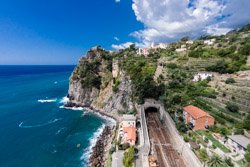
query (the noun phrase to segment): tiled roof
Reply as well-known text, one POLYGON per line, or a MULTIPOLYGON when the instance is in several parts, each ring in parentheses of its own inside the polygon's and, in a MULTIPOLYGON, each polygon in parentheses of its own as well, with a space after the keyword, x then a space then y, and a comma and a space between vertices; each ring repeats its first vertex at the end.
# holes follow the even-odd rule
POLYGON ((125 139, 130 140, 136 141, 136 128, 134 127, 124 127, 123 130, 124 133, 127 133, 127 138, 125 139))
POLYGON ((207 116, 211 117, 208 113, 197 107, 192 105, 188 105, 190 106, 187 106, 183 108, 184 110, 185 111, 191 115, 191 117, 193 117, 195 119, 201 118, 202 117, 207 116))

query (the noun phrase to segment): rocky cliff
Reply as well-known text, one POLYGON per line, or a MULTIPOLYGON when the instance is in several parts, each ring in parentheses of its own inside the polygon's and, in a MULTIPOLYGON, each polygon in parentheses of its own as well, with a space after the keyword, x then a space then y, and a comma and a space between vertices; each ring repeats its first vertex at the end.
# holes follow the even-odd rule
POLYGON ((121 113, 119 114, 125 113, 133 109, 133 105, 131 97, 131 81, 128 76, 126 76, 124 71, 119 68, 119 63, 117 58, 112 57, 111 53, 106 51, 99 47, 95 47, 88 51, 86 55, 80 59, 79 63, 73 72, 70 78, 70 82, 68 94, 71 104, 74 104, 82 106, 91 107, 95 109, 114 114, 121 113))

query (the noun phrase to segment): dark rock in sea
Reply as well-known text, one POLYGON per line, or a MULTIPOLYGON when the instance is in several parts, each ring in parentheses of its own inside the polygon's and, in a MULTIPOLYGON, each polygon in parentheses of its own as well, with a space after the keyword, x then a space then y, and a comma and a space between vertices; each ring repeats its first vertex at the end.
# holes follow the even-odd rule
POLYGON ((72 102, 69 102, 65 104, 64 107, 83 107, 83 106, 76 104, 72 102))

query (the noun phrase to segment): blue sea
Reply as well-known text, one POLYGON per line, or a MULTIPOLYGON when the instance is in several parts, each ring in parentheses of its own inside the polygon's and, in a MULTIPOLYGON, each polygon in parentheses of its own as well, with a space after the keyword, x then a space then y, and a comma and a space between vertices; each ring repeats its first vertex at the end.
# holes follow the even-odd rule
POLYGON ((75 66, 0 66, 0 167, 78 167, 87 166, 88 157, 90 156, 91 147, 95 142, 96 138, 100 133, 105 124, 109 124, 109 121, 91 112, 80 108, 72 110, 63 108, 63 103, 67 100, 65 96, 67 95, 70 74, 73 70, 75 66))

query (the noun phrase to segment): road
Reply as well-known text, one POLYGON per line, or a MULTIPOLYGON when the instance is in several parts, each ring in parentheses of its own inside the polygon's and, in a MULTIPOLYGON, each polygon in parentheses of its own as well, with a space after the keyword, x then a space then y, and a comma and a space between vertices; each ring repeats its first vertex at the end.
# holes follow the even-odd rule
POLYGON ((123 157, 124 151, 120 150, 118 150, 112 154, 112 167, 122 167, 123 165, 123 157))

